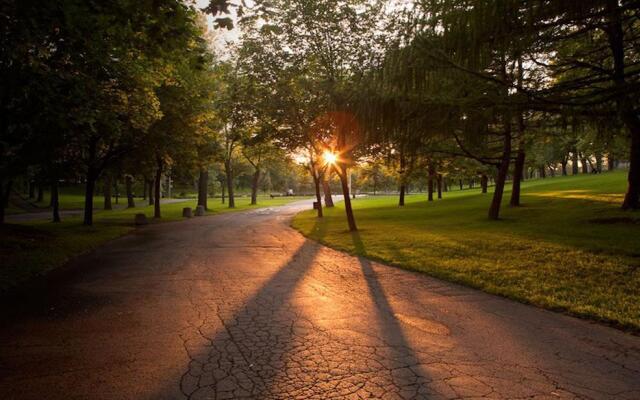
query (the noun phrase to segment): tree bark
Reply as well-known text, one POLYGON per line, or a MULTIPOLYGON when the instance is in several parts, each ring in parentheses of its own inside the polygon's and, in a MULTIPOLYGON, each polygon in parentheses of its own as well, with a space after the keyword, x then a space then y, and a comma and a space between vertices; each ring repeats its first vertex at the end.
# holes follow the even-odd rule
MULTIPOLYGON (((322 178, 322 183, 324 195, 325 205, 328 209, 334 207, 334 203, 332 197, 331 186, 330 188, 329 182, 326 176, 322 178)), ((325 175, 327 174, 326 172, 325 175)))
POLYGON ((104 196, 104 207, 103 205, 104 210, 112 210, 112 179, 111 175, 107 173, 105 177, 103 194, 104 196))
POLYGON ((154 190, 154 179, 150 179, 148 182, 148 205, 150 206, 154 204, 154 198, 153 194, 154 190))
POLYGON ((561 163, 562 171, 562 176, 566 176, 568 175, 567 170, 567 164, 568 164, 567 160, 563 160, 561 163))
POLYGON ((627 124, 631 132, 631 146, 629 159, 630 161, 630 166, 628 176, 628 185, 622 207, 624 209, 640 209, 640 122, 636 116, 627 116, 628 121, 627 124))
POLYGON ((612 171, 615 167, 615 161, 614 156, 612 152, 609 152, 607 156, 607 169, 608 171, 612 171))
POLYGON ((484 195, 485 194, 488 192, 488 182, 489 180, 486 174, 482 174, 480 180, 481 187, 481 191, 484 195))
POLYGON ((93 223, 93 199, 95 187, 95 183, 97 178, 97 173, 94 168, 90 167, 88 171, 86 179, 85 192, 84 218, 83 223, 88 226, 91 226, 93 223))
POLYGON ((157 157, 156 162, 157 162, 155 179, 154 180, 154 218, 161 218, 161 210, 160 206, 161 196, 161 182, 164 164, 163 166, 163 160, 159 157, 157 157))
POLYGON ((148 179, 145 177, 143 177, 143 187, 142 196, 142 200, 146 200, 147 199, 148 183, 148 179))
POLYGON ((511 156, 511 124, 510 117, 505 117, 505 126, 503 150, 502 159, 500 164, 495 182, 495 187, 494 194, 488 214, 489 219, 495 220, 499 219, 499 217, 506 178, 508 173, 511 156))
POLYGON ((463 180, 461 179, 459 179, 459 188, 461 192, 463 189, 463 180))
POLYGON ((251 198, 251 205, 256 205, 257 203, 257 199, 258 189, 260 177, 260 170, 259 168, 255 168, 254 174, 252 179, 251 198))
POLYGON ((405 198, 406 186, 403 184, 400 185, 399 202, 399 206, 404 206, 405 204, 405 198))
POLYGON ((5 215, 9 200, 11 189, 13 183, 11 179, 8 179, 5 184, 2 179, 0 182, 1 184, 0 189, 0 224, 4 224, 5 220, 5 215))
POLYGON ((54 223, 62 222, 61 221, 59 210, 59 197, 58 182, 57 178, 52 180, 51 187, 51 195, 52 215, 52 219, 54 223))
POLYGON ((125 177, 126 192, 127 200, 127 208, 135 208, 135 200, 133 194, 132 185, 133 187, 133 180, 132 176, 127 174, 125 177))
POLYGON ((622 206, 623 209, 636 209, 640 208, 640 119, 635 109, 632 101, 625 92, 625 88, 627 84, 625 77, 625 54, 624 31, 622 25, 622 18, 619 1, 615 0, 607 0, 606 7, 608 14, 608 25, 605 30, 608 37, 609 45, 613 58, 613 64, 614 68, 613 73, 614 82, 621 94, 616 102, 619 114, 623 122, 629 131, 631 136, 629 158, 630 166, 628 174, 628 186, 622 206))
POLYGON ((119 192, 118 177, 116 177, 115 181, 114 179, 114 184, 115 200, 115 204, 118 205, 119 203, 119 192))
POLYGON ((442 174, 439 174, 438 172, 436 181, 437 185, 437 193, 438 199, 442 199, 443 184, 442 180, 443 182, 442 174))
POLYGON ((582 173, 584 174, 588 174, 589 172, 588 162, 585 156, 581 158, 582 168, 582 173))
POLYGON ((577 175, 579 171, 578 160, 578 154, 577 147, 574 147, 572 151, 572 175, 577 175))
POLYGON ((208 210, 208 201, 207 203, 208 195, 208 170, 204 168, 199 171, 198 186, 198 200, 197 205, 204 207, 205 210, 208 210))
POLYGON ((340 165, 341 172, 340 177, 343 193, 345 204, 345 210, 349 227, 349 231, 353 232, 357 231, 357 228, 349 194, 349 188, 347 174, 348 172, 347 167, 344 163, 340 165))
POLYGON ((226 181, 227 185, 228 199, 228 208, 235 208, 235 203, 233 183, 233 170, 231 160, 227 159, 225 162, 226 181))
POLYGON ((510 202, 510 206, 515 207, 520 206, 521 182, 523 178, 523 174, 526 154, 525 155, 524 149, 520 146, 517 154, 514 167, 513 182, 512 192, 510 202))
POLYGON ((317 206, 317 218, 323 218, 323 214, 322 197, 321 193, 320 184, 321 178, 314 164, 310 164, 310 171, 312 175, 313 180, 317 206))
POLYGON ((434 167, 432 163, 429 163, 428 168, 428 201, 433 201, 434 183, 435 168, 434 167))

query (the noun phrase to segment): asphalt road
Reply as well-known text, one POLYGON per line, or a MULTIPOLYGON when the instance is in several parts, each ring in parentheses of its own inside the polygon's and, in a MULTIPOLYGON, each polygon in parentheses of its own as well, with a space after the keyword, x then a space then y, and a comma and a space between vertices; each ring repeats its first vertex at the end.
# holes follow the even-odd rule
POLYGON ((290 218, 302 205, 296 205, 208 217, 146 227, 76 260, 42 295, 15 299, 5 307, 0 334, 0 399, 305 399, 372 398, 379 399, 541 398, 640 399, 640 338, 606 327, 531 307, 413 273, 352 257, 308 241, 288 226, 290 218))

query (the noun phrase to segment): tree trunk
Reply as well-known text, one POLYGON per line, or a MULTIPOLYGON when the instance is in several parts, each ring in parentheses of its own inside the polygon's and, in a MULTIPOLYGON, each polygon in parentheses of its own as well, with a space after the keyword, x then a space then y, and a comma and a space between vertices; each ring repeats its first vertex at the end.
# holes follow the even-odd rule
POLYGON ((104 210, 112 210, 112 178, 110 174, 106 174, 104 184, 104 188, 103 192, 104 196, 104 207, 103 205, 104 210))
POLYGON ((526 155, 523 148, 519 147, 514 166, 513 183, 510 204, 511 207, 516 207, 520 206, 521 184, 524 169, 525 159, 526 155))
POLYGON ((120 204, 119 203, 119 189, 118 180, 117 176, 114 182, 115 202, 116 205, 120 204))
POLYGON ((626 118, 631 121, 627 124, 631 133, 631 146, 629 159, 630 165, 628 176, 628 185, 622 207, 624 209, 640 209, 640 122, 637 117, 632 115, 626 118))
POLYGON ((566 176, 568 175, 567 170, 567 166, 568 162, 567 160, 563 160, 561 164, 562 170, 562 176, 566 176))
POLYGON ((448 178, 443 178, 443 191, 446 192, 444 193, 449 192, 449 185, 448 178))
POLYGON ((437 191, 438 199, 442 199, 443 184, 442 180, 443 182, 442 174, 439 174, 438 172, 436 181, 437 183, 437 191))
POLYGON ((142 196, 142 200, 146 200, 147 199, 148 183, 148 179, 145 177, 143 177, 143 187, 142 196))
POLYGON ((430 163, 428 167, 428 201, 433 201, 434 183, 435 168, 434 168, 433 164, 430 163))
POLYGON ((205 210, 208 210, 208 205, 207 201, 208 195, 208 170, 204 168, 199 171, 198 186, 198 200, 197 205, 204 207, 205 210))
POLYGON ((480 181, 481 187, 481 191, 484 195, 485 194, 488 192, 488 183, 489 179, 486 174, 482 174, 481 177, 480 181))
MULTIPOLYGON (((631 138, 629 158, 630 166, 628 176, 628 186, 622 206, 623 209, 636 209, 640 208, 640 120, 632 102, 628 95, 623 94, 616 101, 617 106, 621 119, 630 132, 631 138)), ((625 87, 627 84, 625 77, 625 54, 624 31, 622 25, 622 15, 619 2, 614 0, 607 0, 606 7, 608 14, 608 25, 604 32, 608 35, 609 46, 613 57, 614 75, 614 83, 621 93, 625 93, 625 87)))
POLYGON ((345 210, 347 218, 350 233, 357 231, 357 228, 349 194, 349 190, 348 179, 347 173, 348 173, 347 167, 344 163, 340 165, 341 170, 340 179, 342 187, 344 200, 345 204, 345 210))
POLYGON ((582 168, 582 173, 584 174, 588 174, 589 172, 588 162, 586 158, 584 157, 581 158, 582 168))
POLYGON ((59 197, 58 182, 57 178, 52 180, 51 187, 51 195, 52 215, 52 219, 54 223, 62 222, 61 221, 59 210, 59 197))
POLYGON ((461 192, 463 189, 463 180, 461 179, 459 179, 459 188, 461 192))
POLYGON ((607 156, 607 169, 608 171, 612 171, 615 167, 615 161, 614 156, 612 152, 609 152, 607 156))
POLYGON ((133 183, 133 179, 131 175, 126 175, 125 178, 126 191, 127 201, 127 208, 135 208, 135 199, 134 199, 132 187, 133 183))
POLYGON ((225 183, 227 182, 221 182, 221 203, 224 204, 225 204, 226 192, 225 183))
POLYGON ((406 188, 404 184, 401 184, 400 188, 399 201, 399 206, 404 206, 405 204, 405 196, 406 188))
POLYGON ((40 181, 37 186, 37 197, 36 202, 38 203, 43 202, 44 198, 44 188, 42 183, 40 181))
POLYGON ((2 179, 0 182, 3 185, 0 185, 0 224, 4 224, 5 220, 5 215, 6 209, 8 205, 11 189, 13 183, 10 178, 5 184, 2 179))
POLYGON ((315 167, 312 163, 310 166, 310 171, 312 175, 313 180, 316 199, 317 209, 317 218, 323 218, 323 210, 322 201, 321 188, 320 190, 321 182, 320 184, 321 178, 318 172, 315 167))
POLYGON ((154 218, 161 218, 161 210, 160 206, 161 196, 161 182, 163 170, 163 160, 159 157, 157 157, 156 162, 157 162, 155 179, 154 180, 154 218))
POLYGON ((572 151, 572 175, 577 175, 579 170, 578 161, 578 154, 577 147, 574 147, 572 151))
POLYGON ((83 219, 84 225, 91 226, 93 223, 93 199, 95 187, 95 183, 97 178, 97 172, 93 168, 89 168, 87 175, 85 189, 84 221, 83 219))
POLYGON ((153 194, 154 190, 154 179, 150 179, 148 182, 148 205, 150 206, 154 204, 154 198, 153 194))
POLYGON ((489 219, 495 220, 499 219, 499 216, 506 179, 508 173, 511 156, 511 122, 508 116, 505 122, 504 142, 502 159, 500 164, 495 182, 494 196, 488 213, 489 219))
POLYGON ((256 168, 253 175, 251 193, 251 205, 256 205, 257 203, 257 199, 258 189, 260 177, 260 169, 256 168))
POLYGON ((331 189, 327 178, 325 175, 322 180, 322 184, 324 195, 325 205, 328 209, 334 207, 334 202, 333 202, 331 189))
POLYGON ((28 184, 29 195, 29 199, 34 199, 35 197, 35 191, 36 187, 35 182, 30 180, 28 184))
POLYGON ((229 160, 225 160, 225 168, 227 184, 228 200, 228 208, 235 208, 235 203, 233 183, 233 170, 230 158, 229 160))

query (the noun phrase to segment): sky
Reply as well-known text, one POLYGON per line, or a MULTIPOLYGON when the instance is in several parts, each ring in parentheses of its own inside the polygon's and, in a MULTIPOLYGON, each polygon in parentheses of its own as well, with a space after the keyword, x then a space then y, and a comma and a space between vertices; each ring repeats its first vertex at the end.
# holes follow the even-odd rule
MULTIPOLYGON (((213 27, 214 17, 208 14, 207 13, 206 18, 212 44, 214 48, 217 52, 221 52, 227 46, 227 42, 236 42, 239 37, 239 31, 237 27, 230 31, 226 29, 218 29, 213 27)), ((196 6, 201 9, 209 4, 209 0, 195 0, 196 6)), ((232 8, 232 13, 231 17, 235 19, 235 12, 232 8)))

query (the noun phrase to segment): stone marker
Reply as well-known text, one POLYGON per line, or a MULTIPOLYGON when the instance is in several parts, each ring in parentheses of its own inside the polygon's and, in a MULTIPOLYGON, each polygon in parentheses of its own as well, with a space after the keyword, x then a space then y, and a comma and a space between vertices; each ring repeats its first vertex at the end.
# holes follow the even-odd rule
POLYGON ((190 218, 194 216, 193 215, 192 208, 190 207, 185 207, 182 212, 182 216, 186 218, 190 218))
POLYGON ((205 211, 204 206, 200 205, 199 204, 196 208, 195 216, 203 216, 205 215, 205 211))
POLYGON ((314 203, 313 201, 313 208, 314 210, 318 210, 319 208, 319 204, 316 200, 314 203))
POLYGON ((148 224, 148 221, 146 215, 143 213, 136 213, 134 219, 135 225, 144 225, 148 224))

